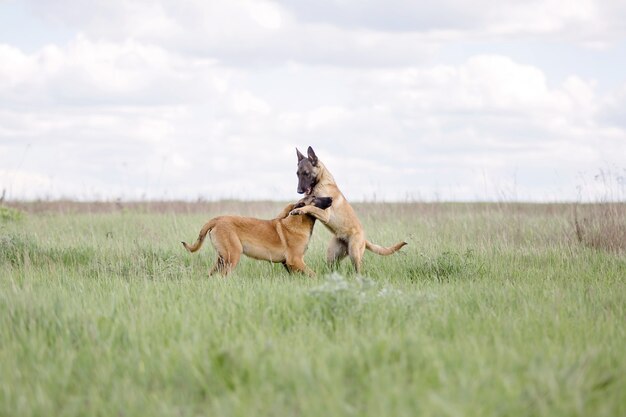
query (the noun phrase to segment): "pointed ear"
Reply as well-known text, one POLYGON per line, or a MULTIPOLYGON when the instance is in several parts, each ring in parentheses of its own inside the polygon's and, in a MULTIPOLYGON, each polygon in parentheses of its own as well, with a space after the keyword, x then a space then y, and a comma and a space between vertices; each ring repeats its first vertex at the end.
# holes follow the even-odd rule
POLYGON ((308 159, 309 159, 313 166, 317 166, 318 160, 318 159, 312 147, 310 146, 309 146, 307 151, 308 155, 308 159))
POLYGON ((298 163, 299 162, 306 157, 296 148, 297 155, 298 159, 298 163))

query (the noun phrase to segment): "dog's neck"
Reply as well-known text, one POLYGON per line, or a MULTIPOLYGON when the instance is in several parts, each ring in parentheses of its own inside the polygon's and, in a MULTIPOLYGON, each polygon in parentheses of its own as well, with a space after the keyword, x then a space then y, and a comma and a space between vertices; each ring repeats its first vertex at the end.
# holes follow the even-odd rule
POLYGON ((327 170, 325 166, 322 162, 318 160, 319 173, 318 174, 317 182, 311 194, 318 195, 318 190, 322 190, 330 186, 335 186, 336 188, 336 183, 334 178, 332 174, 327 170))
POLYGON ((345 198, 338 187, 333 176, 320 160, 318 161, 319 171, 316 184, 313 188, 311 193, 319 197, 333 197, 333 205, 340 204, 342 199, 346 199, 345 198))

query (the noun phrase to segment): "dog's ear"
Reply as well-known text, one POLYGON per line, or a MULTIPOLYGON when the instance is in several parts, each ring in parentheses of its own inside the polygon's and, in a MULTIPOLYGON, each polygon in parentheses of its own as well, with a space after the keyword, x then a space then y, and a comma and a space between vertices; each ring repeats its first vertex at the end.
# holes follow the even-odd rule
POLYGON ((296 148, 297 155, 298 159, 298 163, 299 162, 305 158, 305 156, 296 148))
POLYGON ((310 146, 309 146, 307 151, 308 155, 308 159, 309 159, 313 166, 317 166, 318 162, 318 159, 312 147, 310 146))

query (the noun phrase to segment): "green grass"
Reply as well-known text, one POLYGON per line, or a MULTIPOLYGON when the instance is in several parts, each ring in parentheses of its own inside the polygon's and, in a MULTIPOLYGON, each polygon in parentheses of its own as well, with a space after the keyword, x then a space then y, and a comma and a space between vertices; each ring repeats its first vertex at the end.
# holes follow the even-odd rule
MULTIPOLYGON (((224 210, 156 212, 131 208, 103 213, 89 212, 12 214, 0 220, 0 416, 151 416, 155 415, 274 416, 626 416, 626 258, 623 253, 584 246, 576 238, 568 208, 556 205, 374 204, 356 206, 370 239, 384 246, 406 238, 410 244, 393 257, 365 256, 365 277, 355 277, 347 261, 333 274, 323 262, 329 233, 318 224, 305 260, 320 276, 316 279, 287 274, 281 265, 244 259, 230 278, 205 277, 215 258, 210 244, 194 255, 184 252, 180 240, 193 240, 204 221, 224 210)), ((281 205, 231 205, 228 212, 270 217, 281 205)))

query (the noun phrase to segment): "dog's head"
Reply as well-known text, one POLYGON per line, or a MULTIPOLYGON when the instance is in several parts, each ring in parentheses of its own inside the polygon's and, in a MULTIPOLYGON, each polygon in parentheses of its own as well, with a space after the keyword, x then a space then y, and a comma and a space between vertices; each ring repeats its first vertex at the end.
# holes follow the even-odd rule
POLYGON ((301 208, 307 205, 312 205, 319 208, 324 210, 328 208, 332 205, 332 201, 333 201, 332 197, 317 197, 313 195, 308 195, 300 200, 294 205, 293 209, 301 208))
POLYGON ((310 195, 318 181, 320 170, 320 166, 319 161, 312 148, 309 146, 307 151, 308 157, 306 157, 296 148, 298 160, 298 166, 297 170, 298 182, 297 192, 300 194, 310 195))

